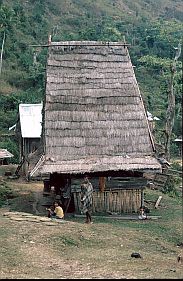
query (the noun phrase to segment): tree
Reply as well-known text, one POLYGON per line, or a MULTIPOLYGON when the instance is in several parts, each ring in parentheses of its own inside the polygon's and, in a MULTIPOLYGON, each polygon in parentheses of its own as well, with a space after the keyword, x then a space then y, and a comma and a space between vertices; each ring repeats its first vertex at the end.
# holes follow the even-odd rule
POLYGON ((178 48, 175 48, 176 52, 175 57, 173 61, 168 58, 159 58, 161 57, 147 55, 139 59, 139 62, 147 66, 151 69, 154 69, 154 73, 156 73, 157 83, 160 82, 159 85, 160 86, 159 93, 152 92, 153 95, 150 97, 154 98, 155 96, 156 108, 160 107, 165 99, 164 93, 168 94, 166 102, 160 110, 161 112, 164 111, 163 116, 161 114, 161 120, 164 120, 164 124, 155 132, 155 141, 159 140, 158 143, 154 143, 159 146, 160 144, 164 153, 167 160, 170 160, 170 147, 174 125, 175 121, 179 115, 179 111, 181 100, 179 96, 181 89, 178 87, 180 83, 179 78, 181 75, 181 62, 177 60, 180 58, 181 50, 181 45, 179 42, 178 48), (177 107, 177 117, 175 114, 176 105, 177 107), (175 103, 176 100, 178 104, 175 103), (164 107, 166 110, 165 112, 164 107))
POLYGON ((11 23, 13 15, 13 11, 7 7, 5 6, 0 6, 0 28, 3 32, 3 38, 1 47, 0 62, 0 74, 1 76, 2 69, 2 65, 3 57, 4 47, 6 35, 8 28, 9 27, 11 26, 11 23))
POLYGON ((176 67, 177 61, 181 54, 181 44, 180 42, 177 48, 176 47, 176 52, 175 57, 172 63, 170 68, 171 74, 170 84, 169 88, 168 99, 168 106, 166 116, 165 135, 165 155, 167 160, 171 159, 170 158, 170 142, 172 131, 174 125, 175 109, 175 102, 174 83, 175 75, 176 71, 176 67))
POLYGON ((5 37, 6 34, 4 30, 3 37, 3 39, 2 44, 0 58, 0 74, 1 76, 2 67, 3 53, 4 49, 5 37))

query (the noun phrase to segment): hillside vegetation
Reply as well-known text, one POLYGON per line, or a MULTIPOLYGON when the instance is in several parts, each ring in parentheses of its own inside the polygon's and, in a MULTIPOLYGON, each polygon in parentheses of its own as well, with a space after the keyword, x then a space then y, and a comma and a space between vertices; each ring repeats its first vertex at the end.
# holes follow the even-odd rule
MULTIPOLYGON (((166 118, 167 100, 167 95, 169 90, 170 76, 170 65, 175 55, 175 50, 182 38, 182 30, 183 4, 181 0, 140 0, 136 1, 130 0, 101 0, 97 1, 89 0, 21 0, 17 1, 9 0, 4 1, 0 0, 0 41, 1 51, 4 42, 4 49, 2 59, 2 67, 0 75, 0 101, 1 105, 0 112, 0 133, 8 133, 8 128, 15 124, 17 117, 18 104, 21 102, 26 103, 39 103, 43 98, 45 91, 45 75, 47 48, 33 47, 30 45, 47 43, 48 35, 52 34, 52 41, 73 40, 82 40, 125 41, 131 45, 129 50, 145 105, 146 109, 160 118, 158 128, 164 128, 166 118)), ((181 97, 181 57, 177 63, 177 68, 174 86, 176 98, 176 104, 175 121, 172 138, 181 135, 181 120, 182 116, 181 97)), ((15 156, 15 161, 18 161, 18 148, 14 139, 0 137, 0 147, 9 149, 15 156)), ((176 153, 178 148, 172 143, 172 153, 176 153)), ((161 134, 157 131, 157 141, 161 141, 161 134)))

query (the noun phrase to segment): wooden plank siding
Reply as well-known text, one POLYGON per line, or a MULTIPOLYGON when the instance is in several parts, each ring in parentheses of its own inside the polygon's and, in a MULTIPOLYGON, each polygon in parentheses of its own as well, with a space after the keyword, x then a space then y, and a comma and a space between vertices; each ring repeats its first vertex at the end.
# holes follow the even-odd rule
MULTIPOLYGON (((103 213, 112 212, 121 214, 122 213, 133 213, 138 211, 141 204, 142 198, 142 191, 145 187, 148 181, 144 178, 140 178, 126 177, 122 178, 118 177, 111 178, 107 178, 105 182, 105 188, 102 192, 100 189, 100 178, 96 178, 91 180, 91 182, 94 188, 93 197, 93 202, 92 213, 103 213)), ((74 195, 74 201, 76 213, 81 213, 81 202, 80 204, 81 195, 80 180, 72 180, 72 192, 74 195)))
MULTIPOLYGON (((122 213, 137 213, 140 207, 141 203, 141 190, 139 189, 116 189, 114 190, 106 190, 102 192, 95 190, 93 193, 93 203, 92 212, 95 213, 103 213, 112 212, 121 214, 122 213)), ((76 213, 80 213, 81 211, 81 205, 80 201, 81 197, 81 193, 79 192, 73 192, 74 196, 74 201, 76 213)))

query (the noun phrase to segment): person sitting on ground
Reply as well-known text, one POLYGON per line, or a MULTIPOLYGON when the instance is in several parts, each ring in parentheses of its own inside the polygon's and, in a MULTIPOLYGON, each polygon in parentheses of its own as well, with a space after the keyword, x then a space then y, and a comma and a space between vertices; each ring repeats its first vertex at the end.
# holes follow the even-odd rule
POLYGON ((145 219, 147 219, 147 215, 145 211, 145 207, 141 206, 140 209, 138 218, 142 220, 145 219))
POLYGON ((51 208, 46 208, 47 212, 48 210, 48 216, 47 214, 48 218, 51 218, 54 214, 54 206, 49 207, 51 208))
POLYGON ((54 211, 51 206, 49 209, 46 209, 49 211, 49 215, 47 215, 51 218, 62 219, 64 218, 64 214, 63 210, 61 206, 59 206, 58 202, 55 202, 54 205, 54 211))

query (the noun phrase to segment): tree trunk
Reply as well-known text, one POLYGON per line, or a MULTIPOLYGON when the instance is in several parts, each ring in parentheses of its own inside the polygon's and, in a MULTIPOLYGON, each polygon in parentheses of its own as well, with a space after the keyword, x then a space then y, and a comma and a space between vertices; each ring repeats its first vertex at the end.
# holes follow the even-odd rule
POLYGON ((5 32, 4 30, 3 40, 1 49, 0 62, 0 76, 2 71, 2 67, 3 53, 4 49, 5 37, 5 32))
POLYGON ((171 73, 170 86, 168 96, 168 106, 166 116, 165 135, 165 156, 168 161, 170 160, 170 146, 172 131, 174 125, 175 111, 175 100, 174 85, 174 81, 176 70, 176 63, 181 53, 181 45, 180 42, 173 62, 171 66, 171 73))
POLYGON ((168 95, 168 106, 166 116, 165 134, 165 156, 168 161, 170 160, 170 143, 172 131, 174 125, 175 109, 175 98, 174 89, 173 82, 174 84, 175 71, 171 69, 172 75, 171 73, 170 89, 168 95))

